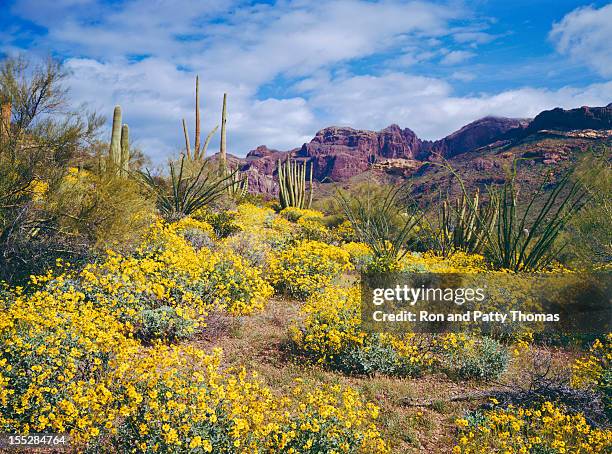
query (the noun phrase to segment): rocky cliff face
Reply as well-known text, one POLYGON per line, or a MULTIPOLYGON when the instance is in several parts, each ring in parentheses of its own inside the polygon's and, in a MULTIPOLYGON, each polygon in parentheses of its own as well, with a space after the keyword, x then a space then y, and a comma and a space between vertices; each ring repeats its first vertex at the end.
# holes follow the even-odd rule
POLYGON ((398 158, 413 159, 421 152, 422 142, 411 129, 403 129, 394 124, 378 132, 363 130, 358 130, 347 127, 331 127, 320 130, 310 142, 303 145, 296 156, 307 159, 314 163, 314 177, 320 181, 326 180, 343 181, 366 170, 374 163, 386 158, 391 159, 398 158))
MULTIPOLYGON (((433 142, 420 140, 412 130, 393 124, 379 131, 359 130, 348 127, 329 127, 318 131, 312 140, 293 150, 285 151, 270 149, 263 145, 251 150, 240 163, 240 169, 248 173, 251 191, 274 196, 278 190, 275 177, 278 160, 288 157, 312 162, 315 180, 320 182, 333 181, 345 181, 374 167, 389 172, 393 170, 395 163, 401 163, 401 174, 410 173, 411 169, 420 167, 420 162, 443 158, 452 159, 477 150, 497 148, 502 145, 512 144, 531 134, 541 131, 595 130, 598 135, 612 129, 612 103, 605 107, 584 107, 569 110, 557 109, 542 112, 532 120, 495 117, 489 116, 475 121, 444 138, 433 142)), ((484 172, 492 163, 481 157, 474 157, 474 165, 484 172)))
POLYGON ((591 107, 585 106, 575 109, 565 110, 560 108, 544 111, 537 115, 529 125, 526 132, 531 133, 543 130, 581 130, 585 129, 602 130, 608 130, 612 129, 612 102, 604 107, 591 107))
POLYGON ((465 126, 446 137, 433 143, 431 147, 431 154, 443 156, 445 158, 450 158, 462 153, 482 147, 490 143, 509 131, 515 129, 522 129, 528 126, 530 120, 498 117, 484 117, 465 126))

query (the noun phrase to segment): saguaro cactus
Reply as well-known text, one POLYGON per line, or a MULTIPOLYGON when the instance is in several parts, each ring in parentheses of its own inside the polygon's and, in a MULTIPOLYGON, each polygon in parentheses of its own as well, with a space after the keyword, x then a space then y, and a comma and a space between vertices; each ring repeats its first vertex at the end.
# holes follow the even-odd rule
POLYGON ((310 208, 312 202, 313 192, 313 167, 311 162, 309 176, 309 185, 307 190, 306 183, 307 173, 307 163, 301 163, 288 159, 283 163, 279 158, 278 165, 279 193, 280 204, 282 208, 290 207, 305 208, 310 208))
POLYGON ((191 149, 187 125, 185 119, 182 119, 182 124, 185 143, 186 157, 189 160, 204 160, 206 156, 206 152, 210 141, 212 137, 218 128, 218 125, 211 130, 204 141, 203 146, 201 143, 201 125, 199 99, 199 76, 196 76, 196 88, 195 111, 195 133, 194 150, 191 149))
POLYGON ((227 166, 226 138, 226 130, 227 112, 226 108, 227 102, 227 93, 224 93, 223 98, 221 129, 220 151, 219 156, 219 168, 222 173, 224 173, 227 166))
POLYGON ((120 168, 121 156, 121 129, 122 113, 121 108, 118 104, 114 109, 112 127, 109 155, 111 163, 115 166, 116 169, 120 168))
POLYGON ((128 175, 129 171, 129 161, 130 157, 129 150, 129 128, 127 124, 123 124, 121 132, 121 173, 124 177, 128 175))
POLYGON ((195 110, 195 145, 194 143, 195 150, 195 154, 199 154, 200 148, 200 121, 199 98, 199 77, 200 76, 196 75, 196 87, 195 110))
POLYGON ((121 125, 122 117, 121 107, 118 105, 114 108, 111 138, 109 152, 110 170, 115 172, 119 175, 123 176, 127 176, 129 169, 129 129, 127 124, 121 125))

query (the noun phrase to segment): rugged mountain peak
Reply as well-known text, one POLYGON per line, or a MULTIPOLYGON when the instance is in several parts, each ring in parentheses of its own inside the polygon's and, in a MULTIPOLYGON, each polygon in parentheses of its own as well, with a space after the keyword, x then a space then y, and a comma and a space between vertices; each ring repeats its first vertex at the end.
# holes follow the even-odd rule
POLYGON ((479 148, 490 143, 510 130, 525 128, 529 123, 529 119, 521 119, 501 117, 488 116, 479 119, 466 125, 444 138, 433 143, 431 150, 432 153, 440 155, 446 158, 452 157, 465 152, 479 148))
POLYGON ((543 130, 575 130, 582 129, 605 130, 612 129, 612 102, 604 107, 592 107, 584 106, 579 108, 567 110, 560 108, 544 111, 537 115, 529 125, 526 132, 531 133, 543 130))
POLYGON ((259 158, 269 156, 279 152, 279 150, 271 149, 270 149, 265 145, 261 145, 256 148, 248 152, 246 156, 247 159, 252 158, 259 158))
MULTIPOLYGON (((301 148, 288 151, 278 151, 262 145, 249 152, 241 168, 249 171, 249 180, 254 190, 270 194, 278 190, 274 177, 278 159, 284 159, 287 155, 312 162, 314 178, 319 181, 343 181, 375 167, 384 169, 397 167, 408 168, 418 167, 419 161, 434 160, 440 157, 472 161, 470 155, 458 156, 487 146, 496 147, 503 143, 507 144, 542 130, 564 131, 581 130, 612 130, 612 102, 605 107, 584 107, 568 110, 559 108, 542 112, 532 120, 527 119, 486 116, 468 124, 444 138, 433 142, 420 140, 412 130, 392 124, 378 131, 360 130, 345 126, 331 126, 319 130, 310 142, 303 144, 301 148)), ((483 168, 483 159, 479 158, 472 163, 483 168)), ((494 161, 486 161, 487 167, 494 161)))

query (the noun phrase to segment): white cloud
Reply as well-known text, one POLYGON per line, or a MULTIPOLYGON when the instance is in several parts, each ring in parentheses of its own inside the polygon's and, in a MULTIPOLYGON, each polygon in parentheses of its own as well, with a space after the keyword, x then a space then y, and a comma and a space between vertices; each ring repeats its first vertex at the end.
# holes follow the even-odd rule
MULTIPOLYGON (((526 88, 483 94, 457 96, 449 80, 470 81, 476 74, 454 66, 476 57, 476 48, 496 38, 468 11, 453 4, 395 0, 336 0, 321 2, 302 0, 278 0, 273 4, 247 4, 239 0, 158 0, 152 8, 150 0, 131 0, 105 3, 98 0, 55 0, 51 3, 38 0, 18 0, 11 11, 49 30, 34 41, 32 48, 72 56, 65 61, 72 74, 68 81, 76 103, 85 102, 110 118, 114 104, 121 104, 134 140, 158 163, 181 148, 183 141, 180 119, 185 117, 193 137, 194 77, 200 74, 204 134, 219 122, 222 94, 228 92, 228 151, 240 156, 261 143, 278 149, 290 149, 310 139, 317 129, 336 123, 377 130, 393 122, 413 129, 424 138, 437 139, 483 115, 533 116, 546 107, 607 104, 612 96, 612 82, 578 88, 567 87, 556 90, 526 88), (399 71, 439 59, 449 77, 426 77, 399 71), (373 64, 357 76, 351 64, 362 59, 382 57, 382 64, 373 64)), ((607 11, 582 8, 565 17, 551 32, 560 51, 573 55, 591 26, 598 31, 587 40, 601 58, 607 49, 600 46, 604 26, 589 11, 607 11)), ((216 151, 219 139, 214 139, 210 152, 216 151)))
POLYGON ((559 23, 555 23, 550 33, 550 39, 555 43, 557 51, 562 54, 570 56, 574 60, 589 66, 603 76, 612 76, 612 3, 599 9, 590 6, 578 8, 566 15, 559 23))
MULTIPOLYGON (((176 154, 184 145, 181 118, 186 118, 192 144, 194 129, 194 76, 178 70, 166 61, 152 58, 133 63, 122 61, 102 63, 92 59, 70 59, 65 63, 71 74, 67 82, 71 89, 71 96, 77 102, 87 102, 90 106, 110 118, 114 105, 118 104, 122 106, 124 122, 128 123, 136 145, 144 149, 156 164, 164 161, 166 157, 176 154)), ((240 155, 260 144, 283 149, 292 148, 306 141, 314 127, 314 116, 303 98, 255 100, 251 89, 236 85, 201 79, 201 104, 203 136, 220 122, 222 94, 228 91, 228 152, 240 155)), ((216 152, 218 145, 218 131, 208 152, 216 152)))
POLYGON ((566 87, 555 90, 528 88, 464 96, 454 95, 450 84, 440 79, 408 75, 404 73, 391 73, 379 77, 371 76, 360 76, 331 81, 325 85, 321 85, 310 101, 313 108, 324 111, 327 120, 338 124, 367 129, 380 129, 392 123, 411 128, 423 139, 437 139, 445 136, 474 120, 489 115, 525 118, 534 116, 541 111, 556 107, 571 108, 582 105, 605 105, 612 99, 612 82, 591 85, 583 88, 566 87))
POLYGON ((449 76, 453 79, 458 80, 464 82, 468 82, 474 80, 476 77, 476 75, 470 72, 462 71, 455 71, 449 76))
POLYGON ((450 51, 441 59, 440 63, 444 65, 454 65, 465 61, 475 56, 476 55, 474 52, 461 50, 457 50, 455 51, 450 51))

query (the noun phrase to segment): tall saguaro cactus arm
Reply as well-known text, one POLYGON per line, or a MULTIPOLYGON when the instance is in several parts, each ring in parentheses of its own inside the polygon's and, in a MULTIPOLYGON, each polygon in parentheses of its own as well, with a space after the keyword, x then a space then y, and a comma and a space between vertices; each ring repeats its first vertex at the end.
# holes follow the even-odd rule
POLYGON ((201 133, 200 126, 200 120, 199 97, 199 76, 196 76, 196 88, 195 111, 195 137, 194 152, 194 156, 200 155, 200 137, 201 133))
POLYGON ((120 166, 121 158, 121 129, 122 115, 121 108, 118 104, 114 109, 112 127, 111 140, 109 154, 111 162, 117 171, 120 166))
POLYGON ((227 93, 224 93, 223 98, 222 116, 221 123, 221 137, 220 144, 219 165, 219 169, 223 172, 227 167, 226 139, 226 131, 227 109, 227 93))
POLYGON ((185 119, 182 119, 182 123, 184 136, 185 141, 186 155, 187 159, 191 159, 191 150, 188 132, 186 123, 185 119))
POLYGON ((129 161, 130 157, 129 148, 129 128, 127 124, 123 124, 121 132, 121 172, 122 176, 127 177, 129 170, 129 161))
POLYGON ((129 128, 127 124, 122 124, 122 115, 121 108, 118 104, 114 109, 110 144, 109 149, 109 154, 107 159, 100 162, 100 169, 105 172, 110 171, 125 178, 129 172, 129 161, 130 157, 129 150, 129 128))

